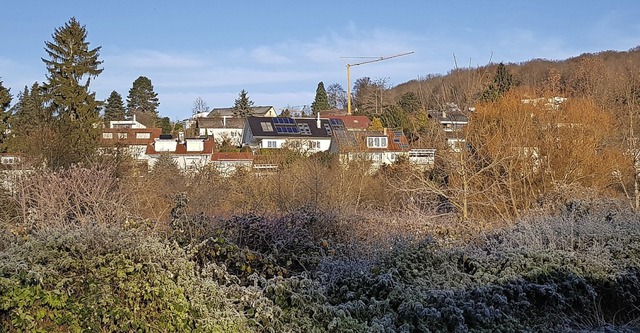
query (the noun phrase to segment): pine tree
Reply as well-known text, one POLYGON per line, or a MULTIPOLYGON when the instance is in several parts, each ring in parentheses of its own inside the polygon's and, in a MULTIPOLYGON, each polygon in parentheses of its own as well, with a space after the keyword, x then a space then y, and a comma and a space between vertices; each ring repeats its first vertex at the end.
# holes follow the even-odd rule
POLYGON ((48 69, 47 81, 45 85, 46 97, 53 114, 57 115, 57 124, 56 128, 57 140, 51 148, 52 153, 48 161, 50 166, 54 168, 67 167, 86 160, 94 154, 98 143, 99 130, 96 125, 99 121, 99 104, 95 98, 95 94, 89 91, 90 79, 98 76, 103 69, 98 68, 103 62, 98 60, 100 47, 89 49, 89 42, 86 41, 87 31, 75 18, 71 18, 64 26, 55 29, 52 42, 45 42, 45 49, 51 60, 42 59, 48 69))
POLYGON ((488 102, 495 101, 501 97, 505 93, 511 89, 514 84, 514 80, 512 75, 507 71, 506 66, 502 63, 500 63, 497 68, 493 81, 487 88, 483 93, 481 99, 488 102))
POLYGON ((140 76, 134 81, 131 89, 129 90, 129 94, 127 98, 127 107, 129 115, 136 114, 152 114, 157 116, 157 109, 160 105, 159 100, 152 84, 151 80, 144 76, 140 76))
POLYGON ((104 109, 104 114, 103 118, 106 124, 110 121, 119 120, 123 120, 126 112, 122 97, 118 92, 114 90, 111 93, 106 102, 104 109))
POLYGON ((316 90, 316 94, 315 99, 311 106, 312 111, 314 115, 321 111, 331 109, 328 100, 327 93, 324 86, 323 81, 319 82, 316 90))
POLYGON ((247 91, 243 89, 239 94, 238 98, 235 101, 233 108, 233 114, 235 117, 244 118, 248 117, 252 115, 251 107, 253 106, 254 102, 249 99, 247 91))
POLYGON ((1 80, 0 81, 0 152, 7 152, 7 141, 9 134, 9 122, 11 113, 10 108, 12 97, 10 93, 10 89, 5 88, 1 80))

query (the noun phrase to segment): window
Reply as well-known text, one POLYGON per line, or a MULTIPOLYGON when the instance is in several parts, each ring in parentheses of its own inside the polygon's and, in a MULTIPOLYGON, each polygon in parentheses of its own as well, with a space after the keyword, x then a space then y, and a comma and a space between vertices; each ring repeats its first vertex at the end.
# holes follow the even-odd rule
POLYGON ((270 141, 267 141, 267 147, 270 148, 277 148, 277 142, 272 140, 268 140, 270 141))
POLYGON ((299 127, 300 134, 305 135, 311 135, 311 131, 309 125, 305 123, 298 123, 298 129, 299 127))
POLYGON ((150 139, 151 135, 150 133, 136 133, 136 139, 150 139))
POLYGON ((113 139, 113 133, 103 133, 103 139, 113 139))
POLYGON ((309 141, 309 148, 312 149, 320 149, 320 145, 321 145, 320 141, 309 141))
POLYGON ((261 122, 261 127, 263 131, 268 132, 274 132, 272 124, 269 122, 261 122))
POLYGON ((387 148, 387 137, 368 137, 367 140, 367 147, 370 148, 387 148))
POLYGON ((117 133, 118 140, 119 139, 127 139, 128 136, 127 133, 117 133))

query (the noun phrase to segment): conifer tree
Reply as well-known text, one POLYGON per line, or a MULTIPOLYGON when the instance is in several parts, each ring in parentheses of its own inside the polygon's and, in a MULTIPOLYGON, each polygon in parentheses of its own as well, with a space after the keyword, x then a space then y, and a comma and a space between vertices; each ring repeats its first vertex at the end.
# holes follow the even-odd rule
POLYGON ((7 152, 7 140, 9 133, 9 121, 11 113, 10 108, 12 97, 10 93, 10 89, 5 88, 1 80, 0 81, 0 152, 7 152))
POLYGON ((106 102, 104 109, 104 114, 103 118, 106 124, 110 121, 119 120, 123 120, 125 116, 125 112, 126 112, 122 97, 118 92, 114 90, 111 93, 106 102))
POLYGON ((152 114, 157 116, 157 109, 160 105, 159 100, 152 84, 151 80, 144 76, 140 76, 133 82, 132 87, 129 91, 129 94, 127 98, 127 108, 129 114, 152 114))
POLYGON ((99 129, 95 126, 99 123, 99 104, 95 97, 95 93, 89 92, 89 86, 91 79, 96 77, 104 70, 98 67, 103 63, 98 59, 100 47, 90 49, 89 44, 86 40, 87 34, 86 28, 73 17, 63 26, 56 28, 53 35, 53 41, 45 42, 45 50, 51 59, 42 59, 46 66, 48 73, 45 88, 48 105, 57 118, 56 130, 57 140, 51 148, 52 153, 48 161, 50 166, 54 168, 67 167, 84 161, 95 153, 98 142, 99 129))
POLYGON ((235 101, 233 108, 233 115, 236 117, 244 118, 248 117, 252 115, 251 108, 253 106, 254 102, 249 99, 247 91, 243 89, 239 94, 237 99, 235 101))
POLYGON ((493 81, 487 88, 483 93, 481 99, 484 101, 495 101, 509 91, 514 84, 514 80, 512 75, 507 71, 506 66, 502 63, 500 63, 497 68, 493 81))
POLYGON ((35 82, 30 89, 26 86, 22 92, 18 94, 18 100, 16 104, 13 108, 13 114, 11 118, 11 136, 9 139, 9 151, 22 153, 31 158, 36 159, 41 158, 49 143, 50 134, 54 128, 52 121, 51 109, 45 107, 45 98, 42 86, 35 82))
POLYGON ((316 90, 316 94, 314 102, 312 102, 311 108, 314 115, 321 111, 331 109, 328 100, 327 93, 324 86, 323 81, 319 82, 316 90))

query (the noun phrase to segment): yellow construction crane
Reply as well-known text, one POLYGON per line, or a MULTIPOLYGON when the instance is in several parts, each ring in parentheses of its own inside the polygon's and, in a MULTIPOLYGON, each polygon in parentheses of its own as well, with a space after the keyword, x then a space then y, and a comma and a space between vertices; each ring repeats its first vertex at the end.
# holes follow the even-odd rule
POLYGON ((361 58, 359 59, 371 59, 364 61, 360 62, 351 64, 346 64, 347 74, 347 114, 351 116, 351 90, 350 69, 351 67, 380 61, 398 57, 407 55, 415 53, 413 51, 407 52, 399 54, 389 56, 371 57, 340 57, 346 59, 361 58))

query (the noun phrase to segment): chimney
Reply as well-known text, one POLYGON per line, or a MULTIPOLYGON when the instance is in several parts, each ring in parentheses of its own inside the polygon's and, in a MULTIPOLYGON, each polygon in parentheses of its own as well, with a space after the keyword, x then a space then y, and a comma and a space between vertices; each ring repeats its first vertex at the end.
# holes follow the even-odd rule
POLYGON ((133 117, 133 122, 136 122, 136 115, 134 112, 133 117))
POLYGON ((446 110, 445 112, 443 109, 441 116, 442 118, 446 118, 447 116, 446 110))
POLYGON ((179 142, 183 142, 185 138, 184 137, 184 132, 182 131, 180 131, 178 136, 179 138, 179 142))
POLYGON ((317 113, 316 124, 318 129, 322 128, 321 127, 320 114, 319 110, 317 113))
POLYGON ((224 116, 222 117, 223 119, 223 127, 226 128, 226 122, 227 116, 222 115, 224 116))

